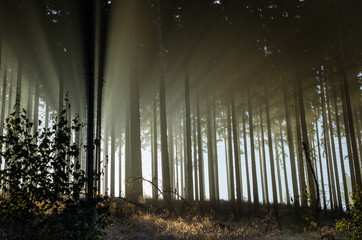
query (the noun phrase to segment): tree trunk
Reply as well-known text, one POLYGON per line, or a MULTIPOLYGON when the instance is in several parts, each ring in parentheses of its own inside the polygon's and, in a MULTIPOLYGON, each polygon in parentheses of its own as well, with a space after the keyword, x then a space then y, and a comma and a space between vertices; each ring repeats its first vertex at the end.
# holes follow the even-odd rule
POLYGON ((283 121, 279 120, 280 133, 281 145, 282 153, 282 157, 284 173, 285 186, 286 190, 287 205, 290 205, 290 199, 288 183, 287 176, 286 164, 285 155, 284 141, 283 134, 282 126, 282 122, 283 121))
POLYGON ((229 165, 228 150, 227 135, 227 131, 225 128, 224 135, 224 149, 225 155, 226 171, 227 187, 228 198, 226 199, 230 201, 231 199, 231 193, 230 182, 229 165))
POLYGON ((283 204, 282 187, 281 182, 280 165, 279 152, 278 147, 278 143, 276 134, 274 134, 275 140, 274 148, 275 148, 276 167, 277 170, 278 186, 279 202, 283 204))
POLYGON ((153 135, 151 140, 152 146, 152 180, 153 184, 152 189, 152 196, 155 201, 158 197, 158 189, 157 191, 158 185, 158 149, 157 130, 157 100, 156 93, 154 97, 153 110, 153 122, 152 135, 153 135))
MULTIPOLYGON (((315 177, 314 171, 311 158, 310 155, 310 149, 308 137, 308 133, 306 121, 305 111, 304 107, 303 88, 301 80, 299 74, 300 76, 299 70, 299 66, 297 66, 297 74, 296 79, 299 107, 301 123, 303 140, 303 147, 306 159, 306 162, 308 175, 309 191, 312 203, 312 205, 316 205, 316 214, 318 214, 318 196, 316 194, 316 187, 318 190, 318 187, 315 182, 313 178, 313 176, 315 177)), ((318 215, 316 216, 318 219, 318 215)))
POLYGON ((245 115, 246 117, 246 112, 243 112, 242 118, 243 130, 244 151, 245 157, 246 178, 247 182, 247 189, 248 203, 249 211, 251 211, 251 196, 250 181, 249 170, 248 155, 246 129, 246 123, 245 115))
POLYGON ((110 195, 113 197, 115 197, 115 141, 116 141, 114 129, 114 124, 112 120, 111 133, 111 161, 110 184, 110 195))
POLYGON ((333 128, 331 106, 331 101, 327 87, 326 88, 327 107, 328 113, 329 131, 330 131, 331 141, 332 159, 334 168, 335 180, 337 192, 337 198, 339 211, 342 211, 342 203, 340 187, 339 174, 338 175, 337 159, 335 149, 334 133, 333 128))
POLYGON ((269 198, 268 183, 267 176, 266 159, 265 144, 264 135, 262 110, 261 103, 260 105, 260 118, 261 134, 262 144, 263 160, 264 178, 264 184, 265 190, 264 188, 265 193, 268 210, 269 210, 269 204, 270 206, 269 198))
POLYGON ((297 178, 295 162, 295 156, 293 139, 293 135, 291 129, 291 125, 287 98, 287 94, 286 87, 287 89, 287 85, 285 82, 283 89, 283 94, 284 106, 286 122, 287 134, 288 145, 289 153, 289 157, 291 168, 292 177, 293 195, 294 199, 293 200, 296 205, 299 205, 299 196, 298 191, 297 178))
POLYGON ((7 117, 10 117, 11 114, 13 109, 12 107, 14 106, 12 106, 13 100, 12 102, 13 98, 13 87, 14 77, 13 79, 14 75, 14 69, 12 69, 12 70, 9 81, 10 81, 9 91, 8 102, 8 108, 7 117))
MULTIPOLYGON (((34 120, 33 132, 34 134, 38 131, 39 117, 39 97, 40 87, 38 82, 36 82, 35 85, 35 90, 34 107, 34 114, 33 112, 34 120)), ((71 123, 71 119, 69 119, 69 123, 71 123)))
POLYGON ((198 201, 199 201, 199 191, 198 174, 198 169, 197 152, 197 145, 196 128, 197 127, 196 120, 196 115, 194 110, 193 119, 193 148, 194 166, 194 170, 195 188, 195 200, 198 201))
POLYGON ((118 154, 119 168, 118 170, 119 174, 119 182, 118 180, 119 186, 119 197, 122 197, 122 184, 123 186, 122 181, 122 134, 121 132, 119 139, 119 156, 118 154))
POLYGON ((27 113, 27 117, 29 120, 29 121, 33 122, 33 118, 32 114, 33 108, 33 96, 34 84, 30 82, 28 82, 28 88, 27 105, 26 109, 27 113))
POLYGON ((20 57, 18 60, 17 78, 16 94, 15 109, 15 118, 19 118, 20 116, 20 109, 21 93, 22 75, 22 60, 20 57))
POLYGON ((255 154, 254 145, 253 123, 253 119, 252 106, 250 92, 250 86, 248 86, 247 93, 248 104, 249 122, 249 130, 250 140, 251 158, 252 168, 253 188, 253 196, 254 214, 257 214, 259 210, 259 204, 258 187, 257 183, 256 166, 255 154))
POLYGON ((264 206, 266 203, 266 195, 264 183, 263 165, 262 150, 261 150, 262 148, 260 138, 261 130, 261 127, 258 134, 258 144, 260 167, 261 184, 262 186, 263 203, 264 206))
POLYGON ((108 181, 108 160, 109 146, 108 139, 109 141, 108 129, 105 129, 104 150, 103 164, 104 172, 104 194, 107 195, 109 194, 108 187, 109 186, 108 181))
MULTIPOLYGON (((0 132, 0 136, 3 136, 4 123, 5 117, 5 104, 6 98, 7 80, 7 75, 8 71, 6 62, 5 61, 4 68, 4 76, 3 81, 2 96, 1 107, 0 132)), ((0 39, 0 50, 1 48, 1 37, 0 39)), ((1 64, 1 54, 0 55, 0 66, 1 64)), ((0 149, 1 152, 3 150, 1 149, 0 149)), ((9 100, 10 102, 10 97, 9 100)), ((1 32, 0 34, 1 36, 1 32)), ((0 51, 1 52, 1 49, 0 51)))
POLYGON ((200 114, 199 105, 199 97, 197 96, 196 102, 196 106, 197 124, 197 134, 198 148, 198 152, 199 172, 199 182, 200 200, 201 202, 205 200, 204 180, 204 172, 203 153, 202 141, 201 124, 200 114))
POLYGON ((210 110, 210 105, 209 101, 207 101, 206 108, 207 132, 207 145, 208 151, 207 149, 208 155, 208 167, 209 183, 209 187, 210 201, 212 206, 214 206, 216 201, 215 190, 215 183, 213 153, 213 141, 211 121, 210 110))
POLYGON ((235 194, 234 175, 234 169, 232 159, 233 161, 233 157, 232 150, 233 152, 232 145, 232 140, 231 123, 230 104, 228 100, 226 104, 227 112, 227 126, 228 146, 228 161, 230 185, 231 205, 231 207, 234 214, 235 212, 235 194))
POLYGON ((219 186, 218 161, 217 142, 217 137, 216 130, 217 132, 216 117, 215 104, 215 100, 213 97, 212 102, 212 110, 213 115, 212 119, 213 131, 213 152, 214 166, 215 184, 215 192, 217 204, 217 209, 219 206, 219 198, 220 200, 219 191, 219 186))
POLYGON ((191 140, 191 128, 190 107, 190 99, 189 78, 189 74, 186 66, 185 69, 185 112, 186 118, 185 116, 186 124, 186 137, 185 139, 186 143, 186 147, 185 158, 187 169, 185 169, 186 173, 187 184, 186 189, 186 194, 187 192, 186 198, 189 202, 194 200, 193 199, 193 182, 192 165, 192 161, 191 140))
POLYGON ((240 168, 239 150, 238 135, 237 133, 238 127, 236 119, 236 113, 235 108, 234 95, 232 94, 231 93, 230 98, 231 103, 232 119, 233 139, 234 149, 234 161, 236 180, 236 186, 237 206, 237 213, 239 217, 241 214, 242 194, 242 186, 240 168))
POLYGON ((322 194, 324 210, 326 211, 326 203, 325 188, 324 184, 323 173, 322 168, 323 170, 322 164, 322 160, 320 146, 321 144, 319 136, 319 132, 318 123, 317 115, 315 112, 316 126, 317 143, 318 153, 318 157, 320 165, 320 174, 322 189, 322 194))
POLYGON ((273 203, 275 207, 276 207, 278 203, 277 196, 276 182, 275 175, 274 157, 273 154, 273 144, 272 140, 271 127, 269 109, 269 105, 268 92, 266 86, 265 87, 265 99, 266 111, 267 125, 268 135, 269 153, 270 163, 271 175, 272 183, 273 203))

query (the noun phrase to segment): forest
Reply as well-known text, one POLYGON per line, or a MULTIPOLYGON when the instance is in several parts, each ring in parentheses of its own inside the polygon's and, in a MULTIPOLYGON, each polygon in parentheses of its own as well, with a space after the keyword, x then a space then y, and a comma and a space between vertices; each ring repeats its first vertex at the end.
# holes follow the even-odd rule
POLYGON ((361 187, 362 135, 362 1, 358 0, 142 0, 0 0, 0 150, 1 154, 0 185, 0 239, 337 239, 359 239, 362 234, 362 191, 361 187))

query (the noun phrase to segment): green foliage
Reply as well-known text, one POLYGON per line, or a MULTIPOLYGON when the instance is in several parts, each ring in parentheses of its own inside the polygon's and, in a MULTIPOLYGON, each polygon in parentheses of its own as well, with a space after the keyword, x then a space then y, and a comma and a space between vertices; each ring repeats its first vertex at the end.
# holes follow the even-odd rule
POLYGON ((350 239, 356 240, 361 238, 362 234, 362 190, 358 187, 357 186, 357 191, 352 196, 352 204, 350 204, 350 209, 347 213, 347 217, 340 220, 336 221, 336 229, 340 231, 345 238, 350 239))
POLYGON ((2 192, 0 200, 0 238, 5 239, 97 239, 103 236, 102 229, 108 224, 109 206, 107 199, 103 197, 96 197, 92 199, 85 199, 84 188, 87 179, 84 172, 80 167, 78 159, 79 155, 79 147, 72 143, 72 132, 77 132, 82 128, 76 119, 69 123, 65 117, 66 113, 64 109, 59 119, 53 119, 52 127, 34 132, 32 123, 27 119, 25 109, 18 118, 14 113, 5 122, 6 135, 0 137, 0 145, 3 150, 0 155, 5 162, 5 168, 0 171, 0 185, 2 192))

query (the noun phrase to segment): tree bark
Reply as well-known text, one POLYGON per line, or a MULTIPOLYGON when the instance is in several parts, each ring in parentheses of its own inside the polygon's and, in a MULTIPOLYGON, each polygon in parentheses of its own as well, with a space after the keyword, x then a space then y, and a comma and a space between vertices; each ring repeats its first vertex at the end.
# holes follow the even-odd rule
MULTIPOLYGON (((3 136, 4 123, 5 117, 5 104, 6 98, 7 80, 7 76, 8 70, 6 62, 5 61, 4 68, 4 74, 3 81, 2 96, 1 107, 0 132, 0 136, 3 136)), ((0 39, 0 50, 1 48, 1 37, 0 39)), ((1 64, 1 53, 0 55, 0 66, 1 64)), ((1 149, 0 149, 1 152, 3 150, 1 149)), ((0 34, 1 36, 1 32, 0 34)))
POLYGON ((210 109, 210 105, 209 101, 207 101, 206 108, 207 132, 207 145, 208 151, 207 149, 208 155, 208 167, 209 183, 209 187, 210 201, 212 206, 214 205, 216 201, 215 190, 215 183, 214 168, 213 149, 213 140, 211 122, 210 109))
POLYGON ((282 121, 280 120, 279 119, 280 131, 281 146, 282 152, 282 158, 284 171, 284 175, 285 185, 286 191, 287 205, 290 205, 290 199, 288 183, 287 176, 286 162, 285 157, 285 153, 284 142, 282 126, 282 121))
POLYGON ((266 201, 268 209, 269 210, 270 203, 269 200, 268 182, 267 177, 266 159, 265 144, 264 134, 263 123, 262 108, 260 103, 260 117, 261 135, 262 143, 263 161, 264 178, 264 182, 265 190, 264 188, 266 199, 266 201))
POLYGON ((203 153, 202 141, 201 124, 200 114, 199 105, 199 97, 197 96, 196 102, 196 106, 197 124, 197 136, 198 148, 198 152, 199 172, 199 182, 200 200, 201 202, 205 200, 204 180, 204 172, 203 153))
MULTIPOLYGON (((187 67, 185 67, 185 111, 186 139, 186 149, 185 158, 187 169, 185 169, 186 171, 186 177, 187 181, 186 192, 187 193, 186 198, 189 202, 194 200, 193 193, 193 182, 192 165, 192 161, 191 140, 191 128, 190 107, 190 98, 189 77, 189 73, 187 67)), ((210 140, 211 142, 211 137, 210 140)), ((212 170, 213 172, 213 167, 212 170)))
POLYGON ((228 146, 228 161, 230 185, 231 203, 231 207, 233 212, 235 213, 235 194, 234 175, 234 169, 232 159, 233 161, 233 157, 232 150, 233 152, 232 145, 232 140, 231 121, 230 107, 230 103, 228 100, 226 104, 227 112, 227 126, 228 146))
POLYGON ((156 93, 154 97, 153 110, 153 122, 152 135, 153 135, 151 140, 152 144, 152 180, 153 184, 152 189, 152 193, 153 199, 157 199, 158 197, 158 189, 157 191, 158 185, 158 149, 157 130, 157 100, 156 93))
POLYGON ((16 94, 15 109, 15 118, 19 118, 20 116, 20 109, 21 93, 22 75, 22 59, 20 58, 19 57, 18 62, 17 77, 16 94))

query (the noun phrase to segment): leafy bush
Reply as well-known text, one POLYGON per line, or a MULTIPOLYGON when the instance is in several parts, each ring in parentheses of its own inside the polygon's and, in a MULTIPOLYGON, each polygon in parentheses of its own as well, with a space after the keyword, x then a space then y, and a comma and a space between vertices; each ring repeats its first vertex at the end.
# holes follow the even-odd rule
POLYGON ((109 206, 105 197, 97 197, 88 200, 84 198, 84 186, 87 180, 84 171, 80 169, 79 160, 79 146, 72 143, 72 132, 78 132, 82 127, 75 118, 70 124, 65 117, 67 112, 63 110, 59 119, 53 119, 53 123, 51 128, 34 131, 33 124, 27 119, 25 109, 18 118, 14 113, 5 121, 6 136, 0 136, 0 145, 2 150, 1 155, 5 162, 5 167, 0 172, 0 186, 3 194, 0 199, 0 239, 96 239, 102 236, 102 229, 108 223, 109 206))
POLYGON ((358 187, 357 186, 357 191, 352 196, 352 203, 350 206, 350 210, 347 211, 347 218, 344 218, 340 220, 336 221, 336 229, 340 231, 345 238, 350 239, 360 239, 362 235, 362 190, 358 187))

